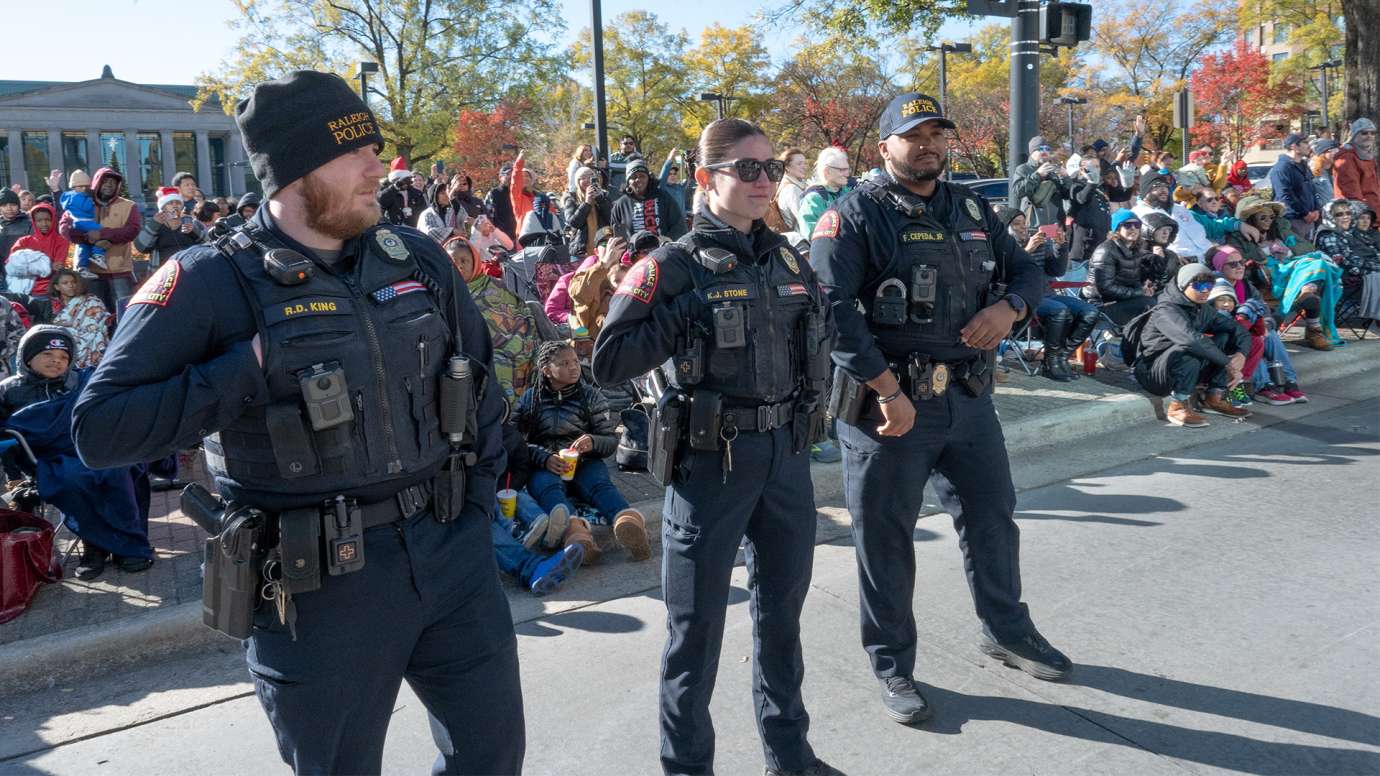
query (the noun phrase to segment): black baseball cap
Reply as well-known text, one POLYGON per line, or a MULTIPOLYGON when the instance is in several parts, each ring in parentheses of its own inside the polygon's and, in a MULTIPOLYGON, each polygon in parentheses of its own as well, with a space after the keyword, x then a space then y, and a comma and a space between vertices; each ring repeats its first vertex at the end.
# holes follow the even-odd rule
POLYGON ((881 116, 879 123, 879 134, 882 141, 894 134, 901 134, 926 121, 936 121, 943 127, 956 130, 956 124, 944 117, 938 101, 927 95, 916 92, 908 92, 895 97, 887 106, 881 116))

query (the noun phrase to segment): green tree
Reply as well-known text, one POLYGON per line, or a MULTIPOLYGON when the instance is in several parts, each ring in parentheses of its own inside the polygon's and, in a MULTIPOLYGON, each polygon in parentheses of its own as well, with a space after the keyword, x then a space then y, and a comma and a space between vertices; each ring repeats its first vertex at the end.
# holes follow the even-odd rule
POLYGON ((390 152, 403 155, 414 165, 441 154, 451 145, 450 131, 461 108, 492 109, 500 100, 521 98, 562 72, 543 38, 563 30, 555 0, 235 0, 241 17, 235 23, 243 35, 235 53, 214 71, 197 77, 201 99, 216 94, 228 112, 260 82, 303 68, 326 70, 353 79, 359 60, 377 62, 380 71, 368 80, 381 96, 372 102, 390 152))
MULTIPOLYGON (((769 109, 770 104, 766 92, 771 72, 771 61, 758 33, 748 26, 728 28, 714 22, 702 31, 698 45, 685 52, 683 61, 692 94, 712 92, 724 95, 729 115, 758 118, 769 109)), ((685 113, 683 122, 685 130, 695 136, 711 120, 717 117, 717 108, 711 103, 697 103, 697 109, 685 113)))
POLYGON ((785 0, 779 5, 766 11, 765 18, 780 23, 792 18, 804 20, 808 26, 820 27, 834 34, 861 39, 881 37, 886 38, 900 37, 913 33, 924 39, 932 38, 943 23, 966 13, 967 0, 785 0))
MULTIPOLYGON (((685 112, 695 110, 690 101, 691 81, 680 54, 691 46, 685 33, 673 33, 651 13, 639 10, 619 14, 604 30, 606 114, 610 132, 615 137, 624 134, 632 135, 643 152, 650 157, 653 149, 662 150, 687 144, 687 135, 681 127, 681 117, 685 112)), ((587 27, 572 46, 570 58, 576 68, 588 70, 592 65, 591 34, 587 27)))

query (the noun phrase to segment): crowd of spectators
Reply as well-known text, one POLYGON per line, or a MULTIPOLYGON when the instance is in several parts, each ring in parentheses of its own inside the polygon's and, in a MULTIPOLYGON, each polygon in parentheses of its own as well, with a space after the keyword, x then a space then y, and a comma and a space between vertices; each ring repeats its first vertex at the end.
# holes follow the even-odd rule
MULTIPOLYGON (((997 208, 1001 222, 1044 270, 1050 290, 1038 303, 1028 336, 1042 342, 1039 373, 1059 383, 1078 378, 1075 356, 1116 339, 1141 388, 1169 399, 1168 420, 1189 427, 1204 425, 1203 411, 1240 419, 1255 400, 1277 405, 1308 401, 1280 334, 1297 324, 1307 347, 1327 351, 1342 344, 1335 325, 1343 318, 1369 328, 1380 315, 1380 177, 1376 174, 1375 124, 1357 117, 1340 138, 1288 135, 1267 180, 1253 186, 1235 153, 1198 147, 1180 167, 1172 154, 1145 148, 1143 119, 1122 147, 1099 140, 1075 152, 1035 137, 1027 160, 1013 171, 1009 205, 997 208)), ((616 540, 635 560, 649 557, 645 520, 618 490, 605 460, 638 445, 627 437, 627 413, 638 411, 637 386, 596 386, 587 361, 619 281, 647 252, 686 233, 696 210, 695 153, 672 148, 655 174, 633 137, 626 135, 606 161, 585 144, 575 149, 555 191, 543 191, 522 150, 496 171, 451 171, 436 162, 425 175, 396 158, 376 194, 384 222, 417 228, 444 246, 484 316, 494 344, 494 375, 511 413, 504 433, 510 460, 492 529, 498 565, 535 594, 547 594, 601 554, 590 526, 607 522, 616 540), (475 179, 493 182, 481 195, 475 179)), ((5 396, 4 421, 32 402, 63 397, 100 361, 123 305, 152 270, 186 247, 217 238, 253 216, 261 201, 253 192, 233 201, 201 193, 194 175, 178 172, 145 214, 126 195, 118 169, 95 170, 52 171, 47 194, 0 190, 0 256, 5 257, 6 303, 0 313, 0 396, 5 396)), ((790 147, 779 156, 786 169, 768 212, 767 224, 807 252, 810 236, 826 211, 858 185, 848 153, 830 146, 813 154, 790 147)), ((107 557, 135 572, 153 557, 127 536, 140 522, 119 514, 119 550, 98 544, 112 529, 87 519, 82 574, 97 575, 107 557)), ((837 461, 837 449, 827 441, 811 450, 816 460, 837 461)), ((148 469, 121 475, 147 488, 148 469)))

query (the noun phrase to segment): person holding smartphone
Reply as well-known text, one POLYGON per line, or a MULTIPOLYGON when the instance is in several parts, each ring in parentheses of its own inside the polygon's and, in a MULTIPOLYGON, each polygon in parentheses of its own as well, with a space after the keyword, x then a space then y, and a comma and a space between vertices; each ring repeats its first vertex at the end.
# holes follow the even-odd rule
POLYGON ((157 202, 158 212, 153 218, 145 221, 134 241, 134 248, 149 255, 149 269, 157 268, 163 261, 184 249, 203 242, 205 238, 205 230, 199 222, 186 212, 184 200, 176 187, 161 187, 159 191, 157 202))

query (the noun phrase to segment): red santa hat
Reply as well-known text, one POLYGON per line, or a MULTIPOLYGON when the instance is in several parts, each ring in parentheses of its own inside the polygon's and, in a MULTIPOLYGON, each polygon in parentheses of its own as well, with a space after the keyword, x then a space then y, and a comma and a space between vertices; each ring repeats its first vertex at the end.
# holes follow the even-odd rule
POLYGON ((408 169, 406 160, 400 155, 394 158, 390 165, 390 171, 396 172, 397 171, 407 171, 408 169))
POLYGON ((158 191, 157 206, 160 211, 167 203, 175 201, 181 203, 185 202, 183 198, 176 187, 160 187, 158 191))

